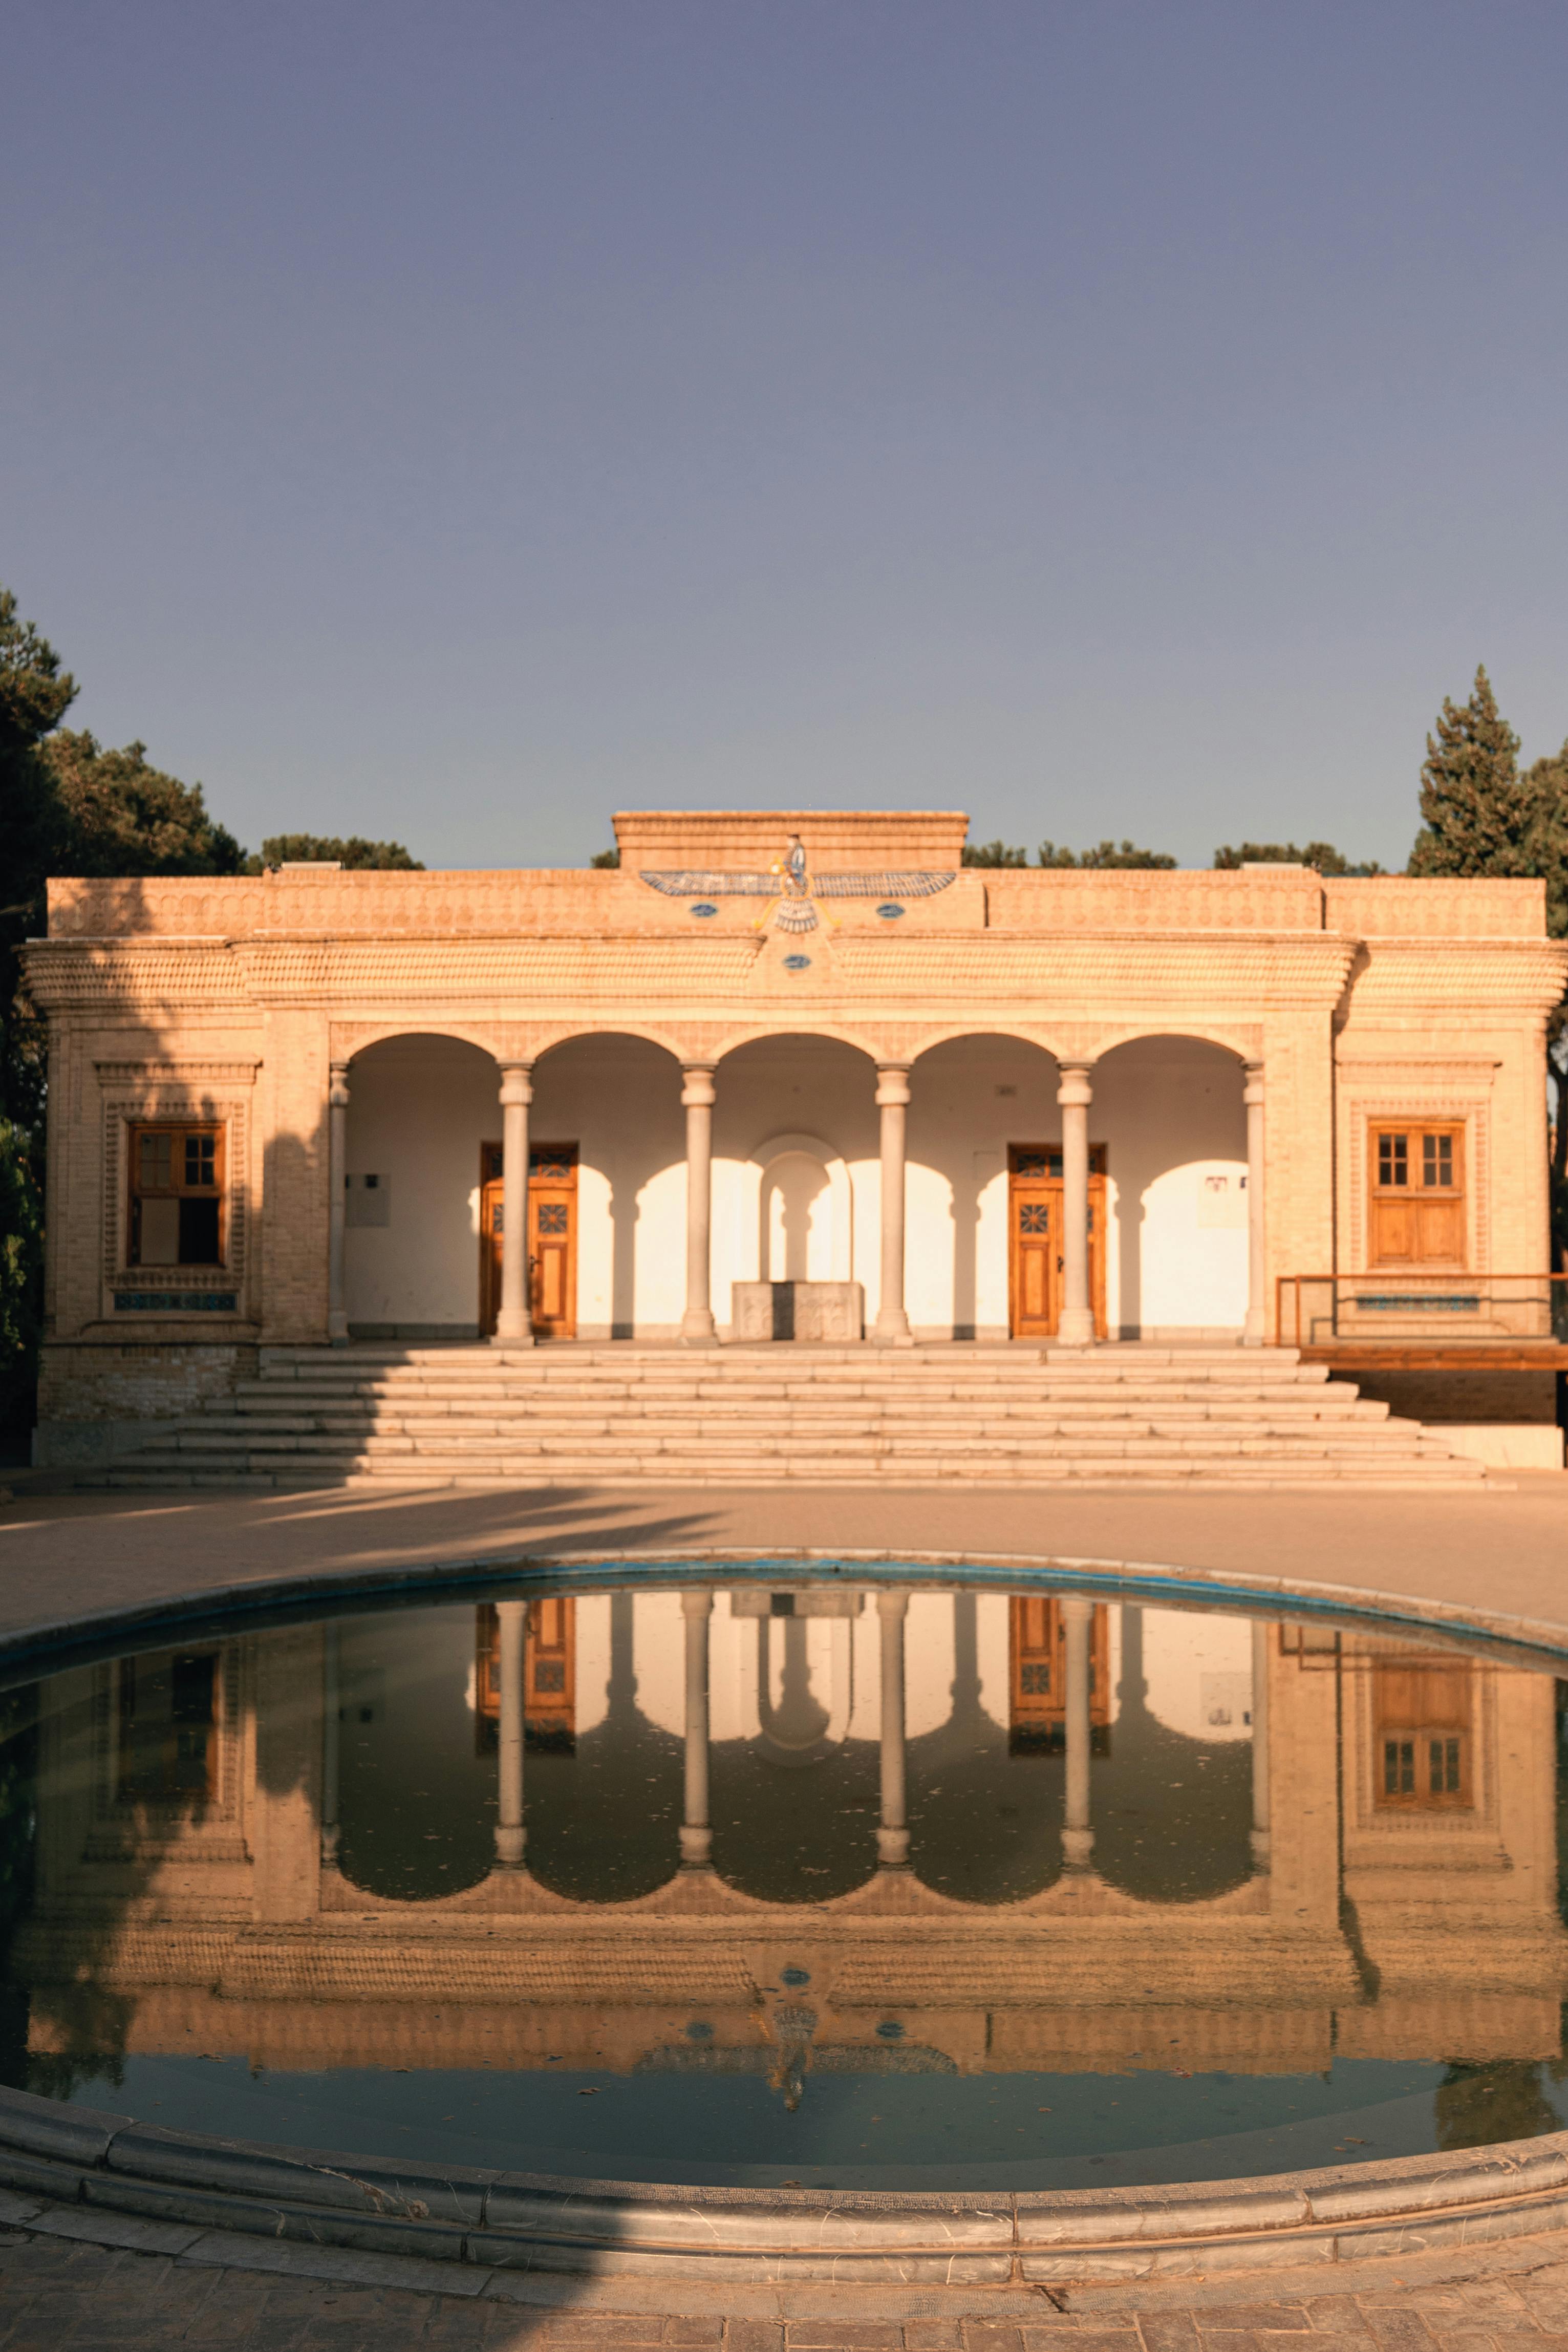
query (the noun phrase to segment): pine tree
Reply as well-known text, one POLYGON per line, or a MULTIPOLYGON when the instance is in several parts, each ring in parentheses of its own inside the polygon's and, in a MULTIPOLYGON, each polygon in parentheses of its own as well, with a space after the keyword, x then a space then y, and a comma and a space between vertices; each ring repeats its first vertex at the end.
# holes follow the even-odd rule
POLYGON ((1420 804, 1424 824, 1412 852, 1407 871, 1416 877, 1527 877, 1539 871, 1535 858, 1536 794, 1518 768, 1519 739, 1500 715, 1484 667, 1479 667, 1469 702, 1459 707, 1446 698, 1421 772, 1420 804))

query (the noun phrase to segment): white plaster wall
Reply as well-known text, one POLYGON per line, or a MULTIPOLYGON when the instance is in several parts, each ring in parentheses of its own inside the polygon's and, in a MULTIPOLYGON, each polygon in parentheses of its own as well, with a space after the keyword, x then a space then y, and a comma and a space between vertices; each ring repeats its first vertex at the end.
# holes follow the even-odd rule
POLYGON ((478 1196, 481 1146, 500 1136, 499 1071, 487 1053, 457 1040, 416 1035, 374 1045, 354 1059, 348 1074, 347 1170, 351 1177, 375 1172, 390 1189, 389 1223, 380 1227, 350 1226, 345 1235, 345 1290, 350 1324, 476 1334, 479 1310, 478 1196))
POLYGON ((1092 1073, 1092 1139, 1106 1145, 1109 1191, 1107 1295, 1110 1328, 1126 1338, 1230 1337, 1243 1326, 1247 1307, 1246 1144, 1241 1069, 1237 1057, 1197 1040, 1157 1038, 1138 1041, 1107 1054, 1092 1073), (1210 1178, 1226 1180, 1223 1193, 1209 1188, 1210 1178))

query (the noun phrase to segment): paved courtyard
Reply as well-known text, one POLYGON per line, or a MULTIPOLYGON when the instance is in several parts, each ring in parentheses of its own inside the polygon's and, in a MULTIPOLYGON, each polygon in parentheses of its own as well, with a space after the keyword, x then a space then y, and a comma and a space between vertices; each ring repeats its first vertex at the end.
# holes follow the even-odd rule
MULTIPOLYGON (((0 1512, 0 1629, 240 1580, 539 1549, 591 1557, 599 1549, 731 1547, 767 1552, 800 1547, 1002 1552, 1174 1563, 1457 1602, 1568 1624, 1568 1475, 1520 1474, 1510 1489, 1435 1495, 1200 1494, 1061 1496, 1031 1492, 569 1488, 542 1491, 129 1498, 38 1492, 25 1476, 0 1512)), ((1125 2291, 1090 2286, 1007 2297, 1007 2316, 910 2315, 932 2298, 906 2295, 814 2313, 825 2291, 702 2293, 640 2282, 621 2293, 562 2281, 558 2305, 508 2299, 548 2293, 542 2284, 461 2294, 421 2291, 361 2257, 358 2278, 341 2282, 150 2251, 110 2215, 91 2226, 121 2243, 77 2242, 87 2216, 29 2215, 0 2236, 0 2352, 187 2345, 402 2352, 404 2347, 707 2346, 735 2352, 1009 2352, 1068 2341, 1123 2352, 1248 2352, 1266 2342, 1322 2334, 1342 2352, 1500 2352, 1568 2341, 1568 2235, 1351 2274, 1268 2282, 1218 2279, 1125 2291)), ((258 2242, 256 2262, 288 2261, 288 2251, 258 2242)))

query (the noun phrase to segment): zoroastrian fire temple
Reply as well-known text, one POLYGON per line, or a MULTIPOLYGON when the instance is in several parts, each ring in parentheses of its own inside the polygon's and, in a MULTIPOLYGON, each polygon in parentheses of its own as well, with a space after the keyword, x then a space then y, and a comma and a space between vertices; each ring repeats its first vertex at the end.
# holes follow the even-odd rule
POLYGON ((802 812, 619 815, 620 870, 393 873, 292 866, 253 879, 57 881, 27 975, 50 1026, 49 1261, 41 1460, 115 1452, 128 1431, 223 1402, 271 1349, 573 1342, 1050 1343, 1052 1349, 1292 1347, 1394 1380, 1465 1383, 1458 1420, 1546 1426, 1563 1347, 1549 1266, 1543 1022, 1563 993, 1568 950, 1547 940, 1540 882, 1330 878, 1290 866, 1214 872, 965 869, 963 814, 802 812))

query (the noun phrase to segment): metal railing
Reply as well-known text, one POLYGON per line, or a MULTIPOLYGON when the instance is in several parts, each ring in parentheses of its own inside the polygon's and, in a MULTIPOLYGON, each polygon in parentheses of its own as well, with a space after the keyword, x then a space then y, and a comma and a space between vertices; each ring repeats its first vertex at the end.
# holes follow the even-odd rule
POLYGON ((1411 1273, 1393 1268, 1355 1274, 1278 1277, 1278 1337, 1281 1345, 1305 1347, 1377 1343, 1428 1346, 1568 1344, 1568 1274, 1473 1275, 1457 1271, 1411 1273))

